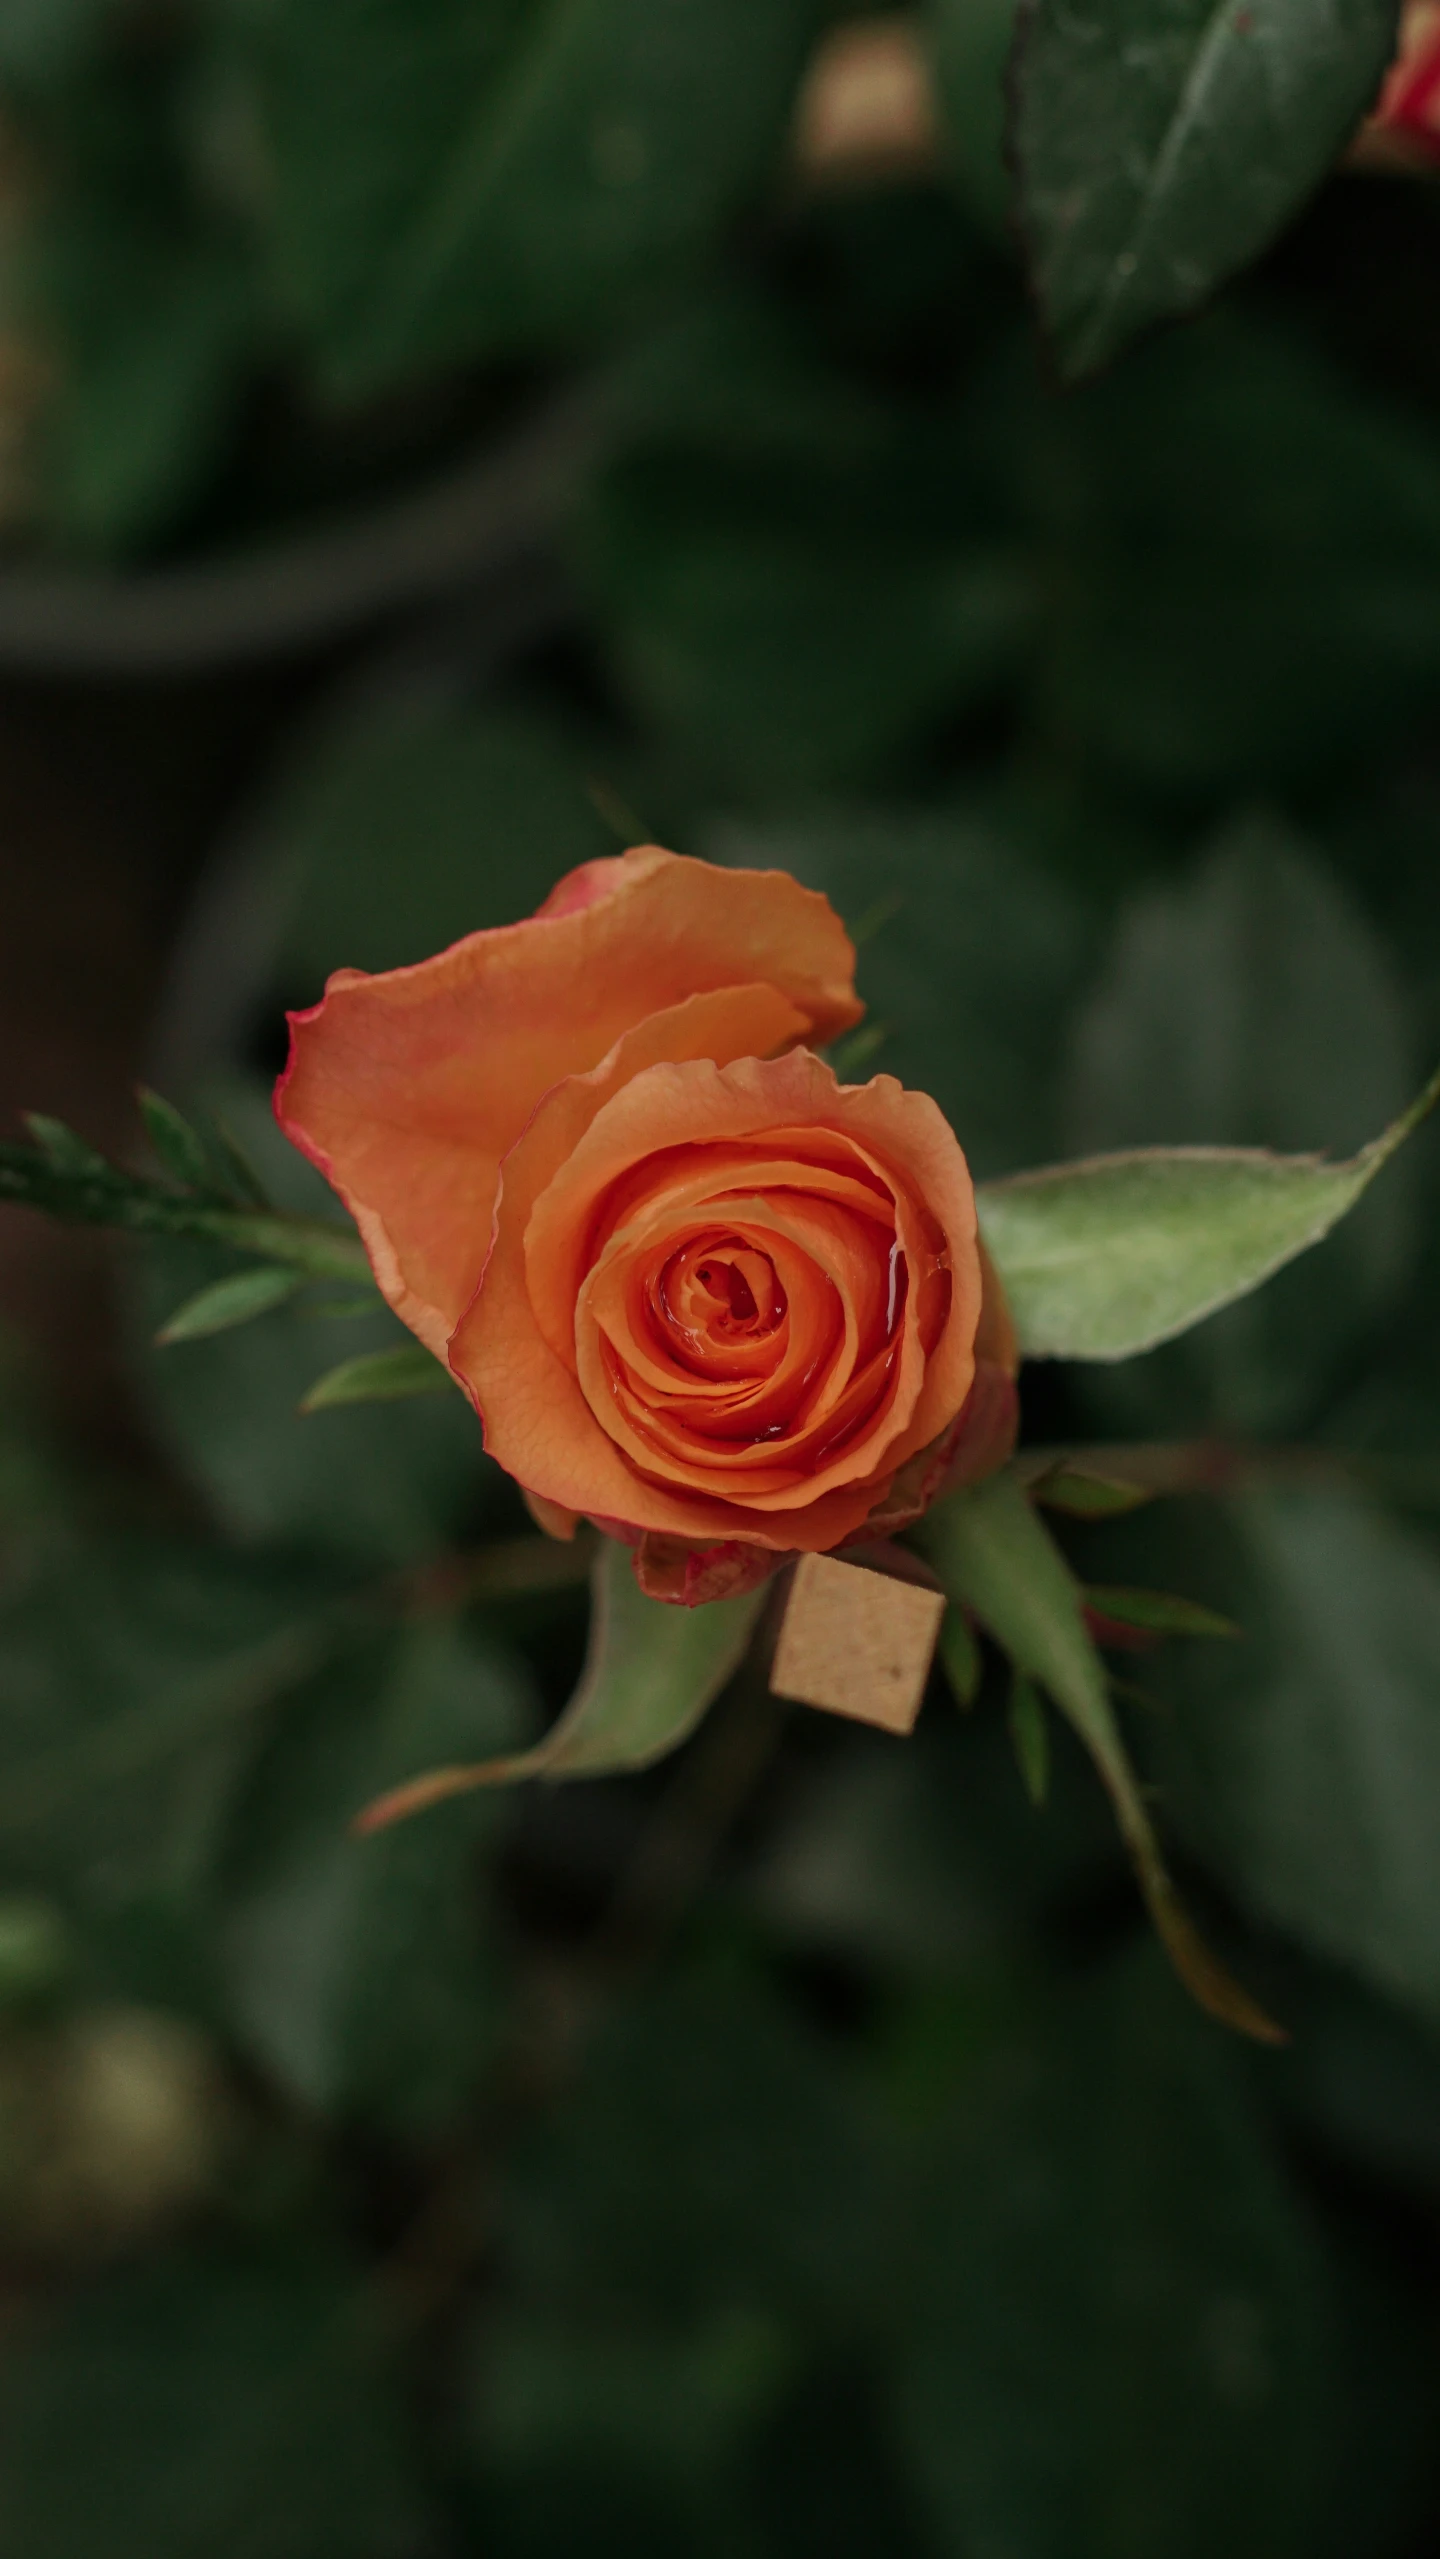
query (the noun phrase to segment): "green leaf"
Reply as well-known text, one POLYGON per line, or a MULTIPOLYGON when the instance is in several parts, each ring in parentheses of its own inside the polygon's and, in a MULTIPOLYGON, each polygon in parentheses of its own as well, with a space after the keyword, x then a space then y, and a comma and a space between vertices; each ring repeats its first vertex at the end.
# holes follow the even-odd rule
MULTIPOLYGON (((743 803, 763 793, 785 798, 888 771, 896 753, 998 695, 1018 665, 1036 608, 1031 560, 997 502, 991 474, 946 418, 918 403, 886 403, 835 362, 823 362, 765 301, 734 297, 702 307, 641 352, 615 393, 620 426, 573 523, 576 569, 605 624, 607 652, 630 700, 743 803)), ((855 904, 857 913, 875 902, 873 873, 855 904)))
POLYGON ((49 1891, 100 1922, 108 1963, 119 1959, 110 1939, 114 1918, 143 1904, 174 1908, 190 1940, 227 1806, 274 1706, 316 1674, 353 1622, 354 1606, 329 1574, 228 1554, 213 1545, 192 1548, 132 1539, 63 1556, 5 1593, 0 1612, 0 1681, 7 1707, 0 1733, 0 1842, 7 1874, 16 1884, 49 1891))
POLYGON ((371 266, 331 311, 310 293, 325 379, 350 394, 416 370, 494 352, 592 341, 629 320, 688 274, 780 154, 791 98, 824 11, 817 0, 733 0, 719 13, 705 0, 561 0, 539 13, 510 6, 477 25, 474 11, 430 12, 428 61, 415 44, 415 0, 394 0, 358 64, 348 28, 321 18, 321 56, 306 65, 308 119, 286 159, 281 210, 297 260, 308 257, 307 233, 338 235, 342 258, 365 242, 371 266), (391 202, 377 221, 365 172, 372 149, 391 202), (340 225, 336 189, 342 182, 359 213, 340 225), (368 89, 359 120, 352 109, 360 82, 368 89), (314 148, 329 121, 328 150, 314 148))
MULTIPOLYGON (((1191 874, 1134 896, 1122 909, 1106 964, 1077 1017, 1063 1074, 1069 1141, 1076 1154, 1157 1142, 1215 1142, 1289 1150, 1330 1144, 1344 1156, 1400 1112, 1413 1086, 1410 1001, 1394 953, 1312 848, 1277 820, 1254 816, 1228 828, 1191 874)), ((1103 1428, 1137 1438, 1214 1432, 1273 1438, 1302 1429, 1350 1370, 1372 1324, 1391 1310, 1413 1259, 1418 1158, 1412 1154, 1372 1191, 1325 1249, 1179 1346, 1117 1376, 1086 1381, 1086 1399, 1103 1428)))
POLYGON ((1009 1731, 1019 1770, 1032 1804, 1038 1809, 1044 1804, 1048 1790, 1050 1770, 1050 1746, 1044 1701, 1035 1684, 1018 1669, 1013 1674, 1008 1710, 1009 1731))
POLYGON ((538 1720, 522 1668, 494 1644, 442 1618, 381 1635, 372 1626, 286 1705, 232 1810, 219 1867, 219 1954, 228 2020, 245 2050, 309 2113, 382 2125, 403 2137, 433 2141, 470 2103, 492 2054, 499 1990, 484 1897, 476 1888, 476 1858, 496 1838, 502 1808, 489 1796, 454 1805, 421 1827, 403 1826, 377 1840, 357 1841, 349 1827, 360 1808, 422 1755, 453 1758, 511 1746, 538 1720))
POLYGON ((429 2530, 424 2504, 408 2473, 401 2402, 383 2372, 360 2273, 291 2240, 274 2265, 247 2263, 233 2250, 165 2256, 68 2291, 8 2354, 0 2390, 0 2540, 27 2559, 273 2559, 386 2559, 425 2546, 429 2530))
POLYGON ((952 1601, 970 1606, 1010 1656, 1018 1672, 1040 1683, 1079 1734, 1108 1790, 1147 1905, 1176 1970, 1202 2006, 1221 2019, 1260 2040, 1275 2041, 1279 2030, 1206 1951, 1178 1900, 1114 1714, 1102 1663, 1084 1625, 1082 1590, 1010 1472, 935 1506, 916 1533, 952 1601))
POLYGON ((321 1377, 301 1398, 300 1411, 307 1413, 358 1403, 399 1400, 440 1391, 456 1384, 449 1371, 420 1344, 408 1344, 397 1348, 358 1356, 338 1365, 321 1377))
POLYGON ((1033 280, 1041 315, 1068 378, 1090 372, 1154 320, 1191 309, 1222 280, 1264 248, 1325 174, 1371 105, 1397 41, 1398 0, 1033 0, 1023 20, 1015 78, 1012 136, 1033 280))
POLYGON ((1087 1584, 1084 1588, 1085 1605, 1102 1617, 1146 1632, 1235 1639, 1242 1631, 1232 1620, 1192 1599, 1144 1588, 1087 1584))
MULTIPOLYGON (((385 1566, 410 1564, 485 1530, 504 1507, 509 1525, 515 1497, 484 1449, 472 1410, 457 1393, 339 1406, 297 1421, 296 1406, 332 1347, 309 1297, 298 1298, 266 1320, 188 1343, 181 1351, 155 1348, 154 1332, 175 1305, 227 1271, 228 1258, 198 1240, 159 1238, 131 1262, 131 1352, 153 1428, 173 1462, 230 1537, 385 1566)), ((320 1176, 281 1135, 264 1086, 236 1083, 223 1089, 224 1110, 279 1205, 270 1223, 304 1231, 331 1195, 320 1176)), ((352 1276, 367 1282, 370 1313, 344 1335, 344 1349, 359 1354, 389 1350, 406 1340, 374 1288, 367 1264, 352 1276)))
POLYGON ((952 1605, 947 1608, 942 1624, 938 1650, 941 1662, 957 1703, 965 1712, 974 1707, 983 1677, 983 1658, 974 1630, 963 1608, 952 1605))
POLYGON ((367 1808, 360 1827, 369 1832, 478 1786, 507 1784, 531 1777, 558 1779, 640 1769, 665 1756, 687 1738, 740 1663, 748 1647, 766 1590, 689 1609, 646 1599, 635 1582, 628 1550, 609 1538, 602 1539, 593 1572, 591 1634, 583 1678, 562 1715, 543 1740, 530 1751, 473 1765, 439 1768, 391 1791, 367 1808))
POLYGON ((114 551, 142 544, 182 522, 224 458, 234 430, 235 403, 258 356, 253 267, 239 223, 217 208, 194 169, 181 101, 193 72, 182 32, 163 30, 142 66, 114 46, 114 20, 107 10, 109 46, 98 45, 76 78, 58 85, 26 139, 44 160, 48 182, 10 242, 6 299, 22 331, 53 352, 54 384, 36 439, 42 513, 67 546, 114 551))
POLYGON ((1377 370, 1341 369, 1312 333, 1242 313, 1230 305, 1133 352, 1123 367, 1061 401, 1043 399, 1028 372, 987 397, 986 438, 1009 458, 1011 499, 1043 546, 1044 609, 1035 698, 1049 752, 1191 808, 1282 787, 1302 804, 1329 806, 1321 778, 1353 769, 1376 774, 1409 731, 1427 722, 1440 668, 1440 455, 1423 419, 1389 396, 1377 370))
POLYGON ((1247 1294, 1337 1224, 1440 1096, 1439 1073, 1404 1114, 1352 1159, 1332 1164, 1317 1156, 1285 1156, 1244 1148, 1144 1149, 1057 1166, 982 1186, 977 1197, 982 1231, 1003 1281, 1025 1356, 1114 1361, 1148 1350, 1247 1294))
POLYGON ((1338 2356, 1332 2264, 1266 2120, 1241 2052, 1173 1996, 1148 1949, 1087 1984, 1066 1979, 1055 2014, 1006 2040, 989 2066, 970 2071, 935 2128, 914 2199, 917 2299, 886 2360, 887 2396, 924 2518, 927 2550, 1057 2559, 1211 2559, 1222 2546, 1240 2559, 1306 2559, 1333 2547, 1326 2526, 1335 2434, 1344 2421, 1347 2374, 1338 2356))
POLYGON ((209 1284, 182 1305, 160 1329, 155 1338, 163 1345, 201 1338, 247 1322, 288 1301, 304 1284, 304 1274, 282 1266, 263 1264, 252 1270, 244 1270, 209 1284))
POLYGON ((1180 1703, 1161 1733, 1179 1813, 1244 1902, 1435 2024, 1440 2018, 1440 1863, 1433 1852, 1440 1805, 1440 1725, 1435 1706, 1440 1667, 1440 1567, 1432 1547, 1355 1495, 1329 1486, 1256 1489, 1227 1505, 1222 1521, 1175 1520, 1176 1551, 1192 1556, 1223 1535, 1221 1584, 1246 1628, 1244 1651, 1221 1662, 1207 1651, 1187 1651, 1168 1665, 1166 1683, 1180 1703))
MULTIPOLYGON (((637 2306, 669 2322, 686 2321, 734 2305, 784 2319, 781 2335, 862 2336, 878 2304, 893 2305, 903 2259, 896 2246, 894 2155, 858 2077, 837 2067, 833 2048, 781 2001, 761 1965, 739 1958, 703 1967, 669 1966, 599 2021, 580 2070, 545 2114, 518 2128, 513 2179, 501 2198, 503 2247, 528 2296, 598 2316, 620 2335, 637 2306)), ((651 2543, 656 2559, 673 2544, 651 2543)))
POLYGON ((1005 75, 1012 50, 1016 19, 1016 0, 930 0, 924 16, 934 49, 934 64, 944 115, 943 155, 945 166, 968 210, 998 242, 1010 242, 1013 186, 1005 157, 1005 75))
POLYGON ((44 1139, 33 1147, 0 1143, 0 1200, 32 1207, 60 1219, 150 1235, 203 1237, 278 1261, 314 1276, 354 1280, 369 1275, 369 1263, 358 1237, 332 1220, 237 1209, 222 1193, 196 1197, 113 1167, 60 1124, 36 1117, 32 1123, 44 1139))
POLYGON ((208 1190, 213 1186, 213 1173, 203 1140, 181 1113, 159 1094, 142 1086, 138 1095, 142 1117, 152 1144, 164 1170, 184 1188, 208 1190))

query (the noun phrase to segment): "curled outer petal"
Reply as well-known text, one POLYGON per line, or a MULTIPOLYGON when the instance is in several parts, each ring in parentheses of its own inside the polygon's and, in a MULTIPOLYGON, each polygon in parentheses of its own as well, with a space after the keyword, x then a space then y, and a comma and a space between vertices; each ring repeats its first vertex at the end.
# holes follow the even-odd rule
POLYGON ((788 1012, 780 1041, 824 1041, 859 1019, 852 944, 827 901, 781 872, 727 870, 649 846, 584 866, 560 883, 534 918, 469 936, 432 959, 384 974, 337 971, 317 1006, 291 1017, 292 1056, 276 1090, 276 1113, 288 1136, 323 1172, 354 1215, 385 1296, 426 1345, 440 1355, 485 1266, 500 1163, 545 1093, 564 1078, 593 1069, 623 1034, 689 998, 740 985, 767 987, 788 1012))

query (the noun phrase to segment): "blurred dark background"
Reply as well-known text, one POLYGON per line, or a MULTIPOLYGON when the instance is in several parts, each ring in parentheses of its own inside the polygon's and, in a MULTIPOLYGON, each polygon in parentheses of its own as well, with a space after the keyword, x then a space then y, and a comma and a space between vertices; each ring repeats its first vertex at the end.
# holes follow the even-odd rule
MULTIPOLYGON (((526 1518, 450 1399, 296 1415, 313 1377, 396 1328, 293 1310, 161 1352, 155 1326, 225 1260, 0 1216, 0 2551, 21 2559, 538 2559, 567 2551, 763 2559, 1422 2559, 1440 2545, 1435 2409, 1440 2288, 1440 1151, 1422 1137, 1326 1246, 1239 1310, 1128 1368, 1027 1375, 1029 1439, 1219 1445, 1228 1489, 1067 1533, 1087 1580, 1179 1590, 1234 1618, 1240 1639, 1115 1657, 1129 1731, 1205 1926, 1293 2037, 1255 2053, 1194 2012, 1151 1943, 1097 1783, 1063 1732, 1040 1810, 1016 1772, 997 1674, 964 1719, 938 1678, 910 1745, 767 1701, 742 1674, 692 1744, 647 1777, 469 1799, 363 1845, 346 1824, 384 1784, 533 1734, 566 1698, 585 1643, 584 1589, 536 1586, 526 1518)), ((643 834, 713 859, 782 864, 827 889, 856 932, 881 1065, 937 1095, 983 1176, 1095 1146, 1210 1140, 1352 1150, 1380 1130, 1440 1052, 1440 187, 1422 175, 1342 173, 1215 307, 1061 394, 1031 324, 1000 153, 1005 0, 857 18, 820 0, 5 0, 0 23, 0 1099, 139 1162, 138 1081, 224 1120, 288 1203, 317 1195, 267 1118, 284 1013, 342 963, 382 968, 531 909, 563 870, 643 834)))

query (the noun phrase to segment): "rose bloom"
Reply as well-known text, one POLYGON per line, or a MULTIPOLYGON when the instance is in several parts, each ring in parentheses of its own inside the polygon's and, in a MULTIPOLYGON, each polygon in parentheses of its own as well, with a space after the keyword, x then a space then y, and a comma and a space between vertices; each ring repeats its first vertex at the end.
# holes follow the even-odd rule
POLYGON ((1014 1337, 978 1244, 973 1187, 959 1143, 935 1103, 885 1075, 847 1086, 813 1050, 859 1020, 852 944, 827 901, 782 873, 721 868, 646 846, 572 872, 526 922, 472 934, 430 960, 380 975, 337 971, 318 1006, 291 1018, 292 1050, 275 1096, 278 1120, 352 1211, 387 1301, 473 1398, 490 1452, 519 1483, 542 1526, 568 1536, 583 1516, 633 1546, 642 1588, 688 1605, 753 1586, 787 1556, 880 1538, 917 1516, 939 1489, 1001 1463, 1014 1438, 1014 1337))

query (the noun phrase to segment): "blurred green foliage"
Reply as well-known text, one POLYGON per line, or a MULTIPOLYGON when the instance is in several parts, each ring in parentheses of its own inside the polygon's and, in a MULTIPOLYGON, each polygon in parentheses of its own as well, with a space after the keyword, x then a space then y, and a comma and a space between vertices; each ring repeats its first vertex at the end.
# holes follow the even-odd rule
MULTIPOLYGON (((796 1710, 778 1732, 742 1680, 673 1762, 640 1776, 469 1797, 364 1841, 353 1816, 420 1769, 526 1748, 572 1691, 586 1640, 584 1593, 515 1568, 527 1522, 457 1397, 295 1412, 325 1367, 402 1340, 383 1311, 319 1321, 313 1289, 234 1329, 156 1349, 156 1328, 236 1259, 185 1239, 134 1245, 122 1269, 146 1465, 86 1467, 16 1354, 0 1377, 0 2537, 5 2559, 606 2559, 1211 2559, 1405 2559, 1434 2545, 1440 2081, 1440 1545, 1440 1142, 1422 1133, 1346 1226, 1254 1300, 1136 1363, 1027 1373, 1032 1442, 1154 1440, 1209 1452, 1224 1492, 1062 1528, 1082 1581, 1180 1592, 1239 1624, 1241 1640, 1116 1656, 1126 1730, 1215 1941, 1296 2039, 1255 2055, 1192 2012, 1151 1947, 1098 1784, 1058 1718, 1043 1807, 1023 1791, 995 1658, 964 1721, 940 1676, 909 1746, 796 1710)), ((936 0, 945 125, 932 167, 802 181, 787 145, 803 61, 833 11, 800 1, 230 0, 160 9, 11 0, 0 48, 19 190, 5 242, 4 319, 50 351, 31 521, 40 542, 120 560, 237 536, 427 467, 580 369, 603 370, 605 425, 563 522, 563 609, 496 674, 491 644, 447 623, 297 729, 180 972, 194 1088, 298 1211, 324 1195, 267 1120, 280 1017, 342 964, 384 968, 531 909, 562 871, 643 834, 716 859, 787 867, 830 894, 856 931, 879 1068, 935 1093, 986 1178, 1078 1149, 1205 1141, 1350 1150, 1379 1131, 1440 1052, 1440 396, 1435 199, 1416 183, 1341 178, 1211 310, 1062 396, 1035 345, 998 156, 1005 7, 936 0)), ((1118 148, 1073 108, 1065 147, 1118 148)), ((1266 202, 1292 201, 1317 126, 1266 202)))

